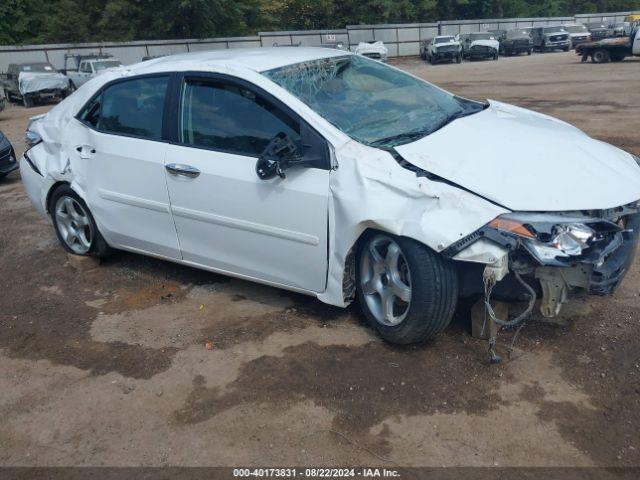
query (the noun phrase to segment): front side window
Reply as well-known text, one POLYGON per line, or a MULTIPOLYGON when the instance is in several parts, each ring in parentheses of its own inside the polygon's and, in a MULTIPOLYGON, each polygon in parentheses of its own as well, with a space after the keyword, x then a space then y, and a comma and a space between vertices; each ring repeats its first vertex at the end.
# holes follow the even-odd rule
POLYGON ((459 98, 430 84, 384 64, 355 55, 325 58, 286 66, 261 73, 297 97, 324 118, 352 138, 364 144, 376 147, 394 146, 414 141, 437 130, 456 118, 483 110, 483 104, 459 98))
POLYGON ((91 68, 89 63, 85 62, 83 62, 80 67, 80 71, 84 73, 91 73, 91 68))
POLYGON ((100 111, 97 120, 97 129, 103 132, 144 138, 159 141, 162 137, 162 122, 165 99, 169 76, 159 76, 134 79, 119 82, 105 88, 101 96, 100 111))
POLYGON ((184 144, 208 149, 219 150, 241 155, 259 157, 271 139, 281 132, 285 133, 295 142, 299 142, 300 133, 299 125, 279 109, 250 90, 224 82, 218 82, 195 80, 188 80, 183 84, 180 117, 180 141, 184 144))

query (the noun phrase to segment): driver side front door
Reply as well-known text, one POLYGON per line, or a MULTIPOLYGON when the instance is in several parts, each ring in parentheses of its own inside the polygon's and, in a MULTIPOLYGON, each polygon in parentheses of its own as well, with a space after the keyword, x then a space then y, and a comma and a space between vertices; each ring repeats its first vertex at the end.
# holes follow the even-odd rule
POLYGON ((165 161, 166 177, 172 210, 184 262, 247 278, 317 292, 324 291, 326 284, 329 177, 328 158, 326 168, 293 168, 287 171, 286 177, 260 181, 256 173, 256 162, 262 151, 273 137, 282 131, 303 149, 318 150, 318 144, 328 153, 326 142, 316 133, 266 94, 243 83, 237 83, 229 79, 186 76, 182 79, 175 125, 176 141, 169 145, 165 161))

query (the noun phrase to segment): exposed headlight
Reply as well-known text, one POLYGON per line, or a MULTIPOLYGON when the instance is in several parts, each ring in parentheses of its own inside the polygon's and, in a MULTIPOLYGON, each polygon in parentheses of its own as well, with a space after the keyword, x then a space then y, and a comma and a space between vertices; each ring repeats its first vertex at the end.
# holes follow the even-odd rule
MULTIPOLYGON (((579 257, 596 242, 602 239, 602 235, 586 224, 569 218, 565 221, 557 216, 553 216, 546 220, 543 215, 538 215, 533 220, 513 218, 508 216, 498 217, 491 222, 487 226, 509 236, 514 237, 536 258, 542 263, 555 262, 560 258, 579 257)), ((610 231, 617 233, 620 229, 612 222, 610 231)))

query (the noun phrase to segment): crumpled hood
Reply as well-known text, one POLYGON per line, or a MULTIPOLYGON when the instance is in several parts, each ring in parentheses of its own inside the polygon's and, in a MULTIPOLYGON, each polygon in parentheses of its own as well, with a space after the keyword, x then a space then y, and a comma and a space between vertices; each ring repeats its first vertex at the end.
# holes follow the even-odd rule
POLYGON ((499 49, 499 42, 495 40, 476 40, 471 43, 470 48, 474 46, 485 46, 490 47, 495 49, 499 49))
POLYGON ((490 107, 479 113, 456 120, 442 129, 415 142, 396 147, 397 152, 410 163, 463 187, 512 210, 527 211, 564 211, 614 208, 640 199, 640 168, 630 154, 603 142, 593 139, 569 124, 542 114, 491 100, 490 107))

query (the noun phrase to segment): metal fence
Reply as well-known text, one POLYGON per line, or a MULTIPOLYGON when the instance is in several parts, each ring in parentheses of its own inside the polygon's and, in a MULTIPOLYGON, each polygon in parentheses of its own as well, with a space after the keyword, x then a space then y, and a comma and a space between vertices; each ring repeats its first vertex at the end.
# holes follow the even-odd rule
POLYGON ((64 69, 64 57, 66 53, 89 54, 110 54, 125 64, 137 63, 147 56, 160 56, 195 51, 249 47, 266 47, 292 45, 315 46, 340 42, 353 50, 359 42, 366 41, 382 40, 389 49, 389 56, 401 56, 418 55, 420 42, 437 35, 452 35, 477 31, 574 23, 602 22, 607 24, 622 21, 629 12, 615 12, 617 13, 580 14, 570 17, 457 20, 426 23, 383 25, 348 25, 346 29, 303 31, 260 32, 257 36, 226 38, 194 39, 68 44, 9 46, 0 46, 0 72, 5 72, 9 63, 36 62, 49 62, 57 69, 64 69))

